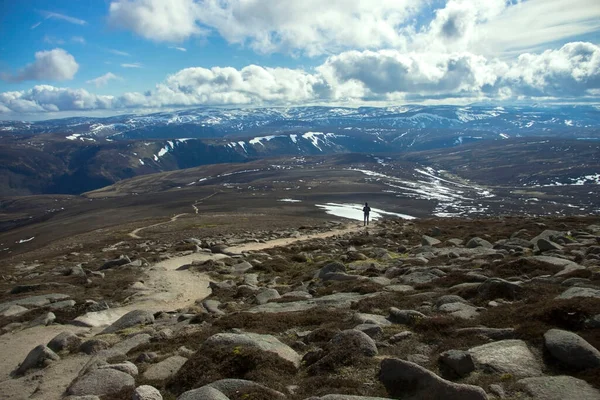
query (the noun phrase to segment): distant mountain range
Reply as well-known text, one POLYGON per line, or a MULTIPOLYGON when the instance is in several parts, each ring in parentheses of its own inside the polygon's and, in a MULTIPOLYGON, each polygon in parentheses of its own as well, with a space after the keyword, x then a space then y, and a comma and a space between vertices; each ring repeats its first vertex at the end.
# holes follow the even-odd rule
POLYGON ((330 107, 256 108, 239 109, 205 108, 141 115, 122 115, 104 118, 78 117, 35 122, 13 121, 0 121, 0 192, 6 195, 20 195, 50 193, 76 194, 111 184, 119 180, 139 175, 225 162, 242 162, 253 159, 289 155, 297 156, 356 152, 363 153, 406 152, 447 148, 484 140, 507 140, 520 137, 547 137, 584 140, 600 140, 600 108, 593 106, 527 107, 499 107, 479 105, 466 107, 446 106, 411 106, 376 108, 370 107, 352 108, 330 107))

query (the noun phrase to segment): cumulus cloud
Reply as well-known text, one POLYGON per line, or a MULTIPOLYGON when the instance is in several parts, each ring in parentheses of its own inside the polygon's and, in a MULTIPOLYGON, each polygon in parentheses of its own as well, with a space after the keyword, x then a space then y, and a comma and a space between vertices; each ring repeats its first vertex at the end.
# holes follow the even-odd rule
POLYGON ((292 1, 270 0, 253 1, 241 0, 174 0, 167 3, 161 0, 119 0, 111 2, 109 19, 113 25, 130 30, 143 37, 157 41, 181 41, 195 35, 207 35, 211 30, 217 32, 230 43, 245 44, 262 53, 277 51, 299 51, 311 55, 329 53, 353 47, 366 48, 396 47, 405 45, 406 40, 402 33, 402 25, 424 4, 418 0, 374 0, 366 1, 344 0, 314 0, 292 1))
POLYGON ((74 57, 63 49, 58 48, 48 51, 35 52, 35 61, 19 70, 16 75, 4 75, 3 79, 10 81, 17 82, 29 80, 46 80, 61 81, 73 79, 79 68, 79 66, 74 57))
MULTIPOLYGON (((69 89, 40 86, 25 92, 8 92, 0 94, 0 112, 35 112, 73 110, 179 107, 202 105, 297 105, 335 101, 353 103, 374 101, 389 102, 405 100, 416 101, 463 101, 531 98, 536 99, 558 98, 565 99, 598 97, 600 93, 600 45, 584 42, 573 42, 554 50, 524 54, 512 61, 504 61, 467 52, 403 52, 395 50, 363 51, 348 51, 329 57, 319 66, 312 71, 284 68, 269 68, 253 65, 238 69, 230 67, 187 68, 169 76, 150 91, 143 93, 131 92, 116 97, 95 95, 81 89, 69 89)), ((111 73, 87 82, 96 84, 113 79, 111 73)))
POLYGON ((106 85, 112 80, 122 80, 122 78, 110 72, 109 72, 105 74, 94 79, 92 79, 85 82, 89 84, 93 84, 97 87, 102 87, 106 85))
POLYGON ((109 9, 109 22, 114 26, 130 30, 143 37, 156 41, 181 41, 193 35, 201 34, 205 31, 197 25, 197 20, 201 5, 193 0, 172 0, 168 1, 158 0, 119 0, 111 2, 109 9))
POLYGON ((59 88, 47 85, 37 85, 31 89, 24 91, 17 91, 0 93, 0 106, 13 112, 20 113, 50 112, 76 110, 108 109, 112 107, 113 96, 102 96, 90 93, 83 89, 79 89, 59 88))

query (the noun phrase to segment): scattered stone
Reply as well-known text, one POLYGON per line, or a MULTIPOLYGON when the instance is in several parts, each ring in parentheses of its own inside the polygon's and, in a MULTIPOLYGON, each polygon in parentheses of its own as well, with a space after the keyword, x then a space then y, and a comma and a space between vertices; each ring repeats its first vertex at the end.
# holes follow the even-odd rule
POLYGON ((239 334, 231 333, 219 333, 210 337, 205 341, 204 345, 209 346, 215 346, 222 345, 234 347, 237 346, 245 346, 257 348, 261 350, 274 353, 283 360, 288 361, 297 367, 300 366, 301 357, 291 348, 278 340, 278 339, 271 335, 262 335, 254 333, 243 333, 239 334))
POLYGON ((401 293, 406 292, 410 292, 415 290, 412 286, 408 285, 398 284, 394 284, 392 285, 388 285, 384 287, 385 292, 386 291, 393 292, 397 292, 401 293))
POLYGON ((440 354, 438 361, 440 372, 443 378, 448 379, 458 379, 466 376, 476 369, 472 357, 468 352, 460 350, 449 350, 440 354))
POLYGON ((243 394, 250 391, 254 392, 259 391, 265 394, 260 398, 283 399, 286 397, 283 393, 276 391, 258 383, 252 381, 239 379, 223 379, 206 385, 205 387, 210 387, 216 389, 228 397, 233 396, 244 398, 243 394))
POLYGON ((56 303, 51 303, 48 307, 52 310, 62 310, 62 309, 74 307, 77 303, 73 300, 63 300, 65 301, 54 302, 56 303))
POLYGON ((158 381, 165 380, 171 377, 177 373, 185 363, 188 359, 184 357, 176 355, 177 356, 172 356, 156 364, 151 365, 143 374, 143 379, 150 381, 158 381))
POLYGON ((427 317, 423 314, 417 311, 413 310, 401 310, 391 306, 389 313, 388 319, 393 323, 398 324, 411 325, 415 323, 419 320, 427 317))
POLYGON ((479 316, 479 308, 460 302, 455 302, 453 303, 448 303, 444 304, 439 307, 439 311, 447 313, 451 316, 456 318, 465 319, 473 319, 479 316))
POLYGON ((499 328, 477 327, 470 327, 466 328, 460 328, 456 330, 456 334, 469 335, 480 335, 491 340, 500 340, 513 339, 517 337, 517 334, 514 328, 499 328))
POLYGON ((562 250, 562 246, 549 240, 543 238, 539 238, 536 244, 538 248, 541 252, 557 250, 562 250))
POLYGON ((75 380, 67 390, 67 394, 79 396, 90 395, 104 396, 116 394, 126 389, 133 389, 135 386, 135 380, 131 375, 117 370, 108 368, 109 369, 95 369, 75 380))
POLYGON ((571 287, 561 294, 555 298, 558 299, 569 299, 579 297, 589 297, 600 298, 600 290, 590 288, 578 287, 571 287))
POLYGON ((346 273, 346 268, 344 264, 337 262, 333 262, 326 265, 319 270, 318 271, 315 277, 321 279, 325 279, 328 274, 335 273, 346 273))
POLYGON ((393 344, 402 341, 411 337, 415 334, 414 333, 410 331, 405 331, 397 333, 390 337, 389 342, 393 344))
POLYGON ((481 298, 485 300, 493 300, 499 298, 510 300, 515 300, 521 297, 524 291, 522 287, 516 283, 510 282, 500 278, 490 278, 478 286, 478 293, 481 298))
POLYGON ((425 235, 422 236, 421 244, 424 246, 435 246, 441 243, 441 241, 433 237, 425 235))
POLYGON ((494 342, 475 347, 468 350, 472 357, 477 368, 487 372, 499 373, 503 374, 505 373, 510 374, 515 377, 523 377, 538 376, 542 375, 542 366, 523 340, 502 340, 502 341, 494 342))
POLYGON ((157 358, 158 358, 158 354, 155 352, 143 352, 137 357, 135 361, 138 363, 147 363, 151 362, 157 358))
POLYGON ((369 337, 374 338, 381 335, 383 332, 383 330, 380 325, 374 324, 360 324, 356 326, 352 329, 357 330, 363 332, 369 336, 369 337))
POLYGON ((135 326, 139 325, 154 324, 154 316, 152 312, 144 310, 134 310, 124 315, 108 327, 101 332, 103 334, 112 333, 135 326))
POLYGON ((440 307, 445 304, 461 302, 459 303, 469 304, 466 300, 461 297, 457 295, 444 295, 440 297, 435 301, 435 307, 439 308, 440 307))
POLYGON ((139 371, 136 365, 128 361, 123 361, 125 362, 114 364, 109 364, 101 366, 98 367, 101 368, 111 368, 119 371, 124 372, 134 377, 138 375, 139 371))
POLYGON ((381 326, 388 326, 393 324, 385 317, 381 315, 373 314, 359 313, 355 313, 352 320, 360 324, 375 324, 381 326))
POLYGON ((184 392, 184 393, 177 398, 177 400, 230 400, 227 396, 220 391, 211 387, 205 386, 200 388, 184 392))
POLYGON ((365 356, 371 357, 377 355, 378 353, 377 347, 373 339, 363 332, 355 329, 341 331, 333 337, 329 344, 330 348, 330 351, 339 351, 339 350, 350 353, 359 353, 365 356))
POLYGON ((506 394, 502 386, 498 384, 491 384, 489 387, 489 389, 490 393, 499 398, 502 399, 506 398, 506 394))
POLYGON ((428 370, 412 362, 396 359, 387 358, 381 362, 381 368, 379 374, 379 378, 391 396, 395 398, 425 399, 434 400, 488 400, 487 395, 483 389, 477 386, 454 383, 441 378, 428 370))
POLYGON ((24 360, 16 370, 15 373, 17 375, 23 375, 27 371, 32 368, 41 368, 45 367, 50 363, 61 359, 56 353, 46 346, 42 345, 39 345, 32 350, 31 350, 24 360))
POLYGON ((276 289, 266 289, 259 292, 256 296, 256 303, 260 305, 268 303, 271 300, 282 298, 281 297, 279 293, 276 289))
POLYGON ((541 377, 534 377, 522 379, 516 383, 534 400, 562 400, 566 399, 589 400, 596 400, 600 399, 600 390, 594 388, 585 381, 569 376, 545 376, 541 377))
POLYGON ((478 237, 474 237, 467 242, 466 247, 469 248, 474 248, 481 247, 490 249, 494 248, 492 244, 486 240, 478 237))
POLYGON ((219 315, 225 315, 225 312, 224 312, 218 308, 221 304, 218 300, 207 299, 202 302, 203 307, 210 313, 212 314, 219 315))
POLYGON ((117 259, 110 260, 105 262, 99 269, 100 270, 104 270, 131 263, 131 259, 127 256, 122 256, 117 259))
POLYGON ((40 326, 47 326, 53 323, 56 319, 55 313, 49 312, 45 314, 44 314, 33 320, 29 323, 29 327, 40 326))
POLYGON ((415 271, 399 277, 399 278, 403 283, 412 285, 429 283, 438 278, 441 277, 437 275, 430 271, 415 271))
POLYGON ((550 329, 544 335, 544 339, 545 345, 551 355, 567 366, 579 370, 591 368, 600 367, 600 351, 578 335, 572 332, 556 329, 550 329))
POLYGON ((74 351, 81 346, 82 340, 76 335, 72 332, 66 331, 59 334, 52 339, 46 346, 57 353, 66 350, 70 351, 74 351))
POLYGON ((89 355, 98 353, 99 351, 107 349, 111 346, 109 343, 103 340, 99 339, 90 339, 81 344, 79 351, 89 355))
POLYGON ((133 400, 162 400, 163 398, 161 394, 157 389, 152 386, 146 385, 141 385, 135 389, 133 396, 133 400))
POLYGON ((5 307, 5 308, 0 311, 0 316, 3 317, 19 316, 29 311, 27 308, 17 305, 11 305, 5 307))

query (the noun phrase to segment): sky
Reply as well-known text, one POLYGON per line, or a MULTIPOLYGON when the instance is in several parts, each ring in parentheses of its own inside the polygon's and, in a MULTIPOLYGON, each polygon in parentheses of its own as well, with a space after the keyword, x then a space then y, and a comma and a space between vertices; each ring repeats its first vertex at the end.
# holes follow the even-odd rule
POLYGON ((467 104, 478 102, 505 104, 513 102, 600 103, 600 0, 111 0, 0 0, 0 119, 43 119, 74 115, 104 115, 203 106, 253 107, 258 106, 340 105, 467 104))

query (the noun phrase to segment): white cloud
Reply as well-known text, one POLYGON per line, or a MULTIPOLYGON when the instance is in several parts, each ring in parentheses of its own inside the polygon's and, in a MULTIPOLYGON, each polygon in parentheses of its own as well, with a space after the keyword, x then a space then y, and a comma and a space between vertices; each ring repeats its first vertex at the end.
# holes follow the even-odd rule
POLYGON ((187 49, 182 47, 170 46, 169 47, 170 49, 174 49, 182 52, 187 52, 187 49))
POLYGON ((110 53, 121 56, 129 56, 131 55, 127 52, 122 51, 114 49, 106 49, 106 51, 108 51, 110 53))
POLYGON ((41 14, 45 16, 45 19, 56 19, 65 21, 74 24, 81 25, 85 25, 88 23, 84 20, 76 18, 66 15, 54 12, 48 11, 41 11, 41 14))
POLYGON ((72 42, 81 44, 85 44, 86 42, 85 38, 81 36, 73 36, 71 39, 72 42))
POLYGON ((204 32, 196 23, 200 5, 192 0, 172 0, 168 1, 158 0, 118 0, 111 2, 109 9, 109 22, 114 26, 130 30, 145 38, 157 41, 181 41, 193 35, 200 34, 204 32))
POLYGON ((140 63, 123 63, 122 62, 121 67, 126 68, 143 68, 143 65, 140 63))
POLYGON ((92 79, 85 82, 89 84, 93 84, 97 87, 101 87, 106 85, 112 80, 122 80, 122 78, 110 72, 109 72, 105 74, 94 79, 92 79))
POLYGON ((43 39, 44 43, 46 43, 54 45, 64 45, 65 43, 66 42, 62 39, 47 35, 45 35, 43 39))
POLYGON ((0 94, 0 106, 7 108, 12 112, 23 113, 46 112, 51 112, 73 110, 108 109, 112 107, 113 96, 101 96, 90 93, 83 89, 79 89, 59 88, 47 85, 37 85, 31 89, 24 91, 5 92, 0 94))
MULTIPOLYGON (((598 98, 600 91, 600 45, 583 42, 572 42, 557 49, 536 53, 527 53, 512 61, 490 58, 464 51, 451 52, 403 52, 395 50, 363 51, 347 51, 328 58, 312 71, 284 68, 269 68, 253 65, 238 69, 230 67, 187 68, 169 76, 152 90, 145 93, 126 93, 117 97, 93 95, 82 89, 69 89, 38 86, 28 92, 8 92, 0 94, 0 112, 39 112, 77 110, 178 107, 201 105, 296 105, 333 102, 350 104, 369 103, 382 105, 391 102, 409 101, 413 102, 460 103, 479 100, 492 100, 531 99, 536 100, 598 98)), ((111 73, 87 82, 98 85, 115 78, 111 73)))
POLYGON ((63 49, 57 48, 49 51, 41 51, 35 53, 35 61, 19 70, 17 74, 13 76, 7 75, 2 76, 5 80, 17 82, 28 80, 49 80, 60 81, 73 79, 79 68, 79 66, 74 57, 63 49))

